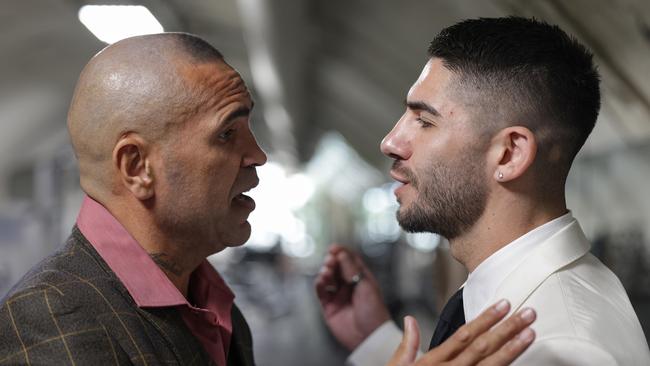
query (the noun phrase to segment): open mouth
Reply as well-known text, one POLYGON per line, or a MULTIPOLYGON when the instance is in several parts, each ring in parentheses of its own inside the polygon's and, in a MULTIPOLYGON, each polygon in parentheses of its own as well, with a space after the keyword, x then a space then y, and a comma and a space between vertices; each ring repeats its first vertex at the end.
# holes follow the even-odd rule
POLYGON ((243 193, 241 193, 237 195, 232 199, 237 200, 249 200, 253 199, 243 193))
POLYGON ((240 193, 233 198, 233 203, 234 203, 240 206, 247 208, 252 211, 255 207, 255 201, 250 197, 242 193, 240 193))
POLYGON ((250 182, 250 184, 245 185, 242 189, 241 193, 235 195, 232 199, 232 203, 237 205, 248 209, 251 211, 255 209, 255 201, 249 196, 245 194, 257 186, 260 181, 256 178, 250 182))

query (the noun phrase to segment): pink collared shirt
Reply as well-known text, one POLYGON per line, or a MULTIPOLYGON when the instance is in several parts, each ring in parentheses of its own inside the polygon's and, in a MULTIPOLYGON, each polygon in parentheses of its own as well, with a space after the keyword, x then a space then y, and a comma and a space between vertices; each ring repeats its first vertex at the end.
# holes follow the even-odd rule
POLYGON ((214 268, 205 259, 191 275, 188 291, 195 304, 191 305, 146 252, 107 209, 86 195, 83 201, 77 221, 78 228, 121 281, 140 308, 155 307, 177 307, 185 323, 193 334, 201 343, 216 364, 225 366, 232 333, 231 311, 234 299, 234 295, 214 268))

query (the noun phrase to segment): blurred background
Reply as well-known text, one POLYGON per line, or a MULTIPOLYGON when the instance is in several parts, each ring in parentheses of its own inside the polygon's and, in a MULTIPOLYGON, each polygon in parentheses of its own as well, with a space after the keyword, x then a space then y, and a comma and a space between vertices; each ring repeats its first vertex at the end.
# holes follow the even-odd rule
POLYGON ((69 233, 83 196, 78 183, 78 172, 65 127, 67 107, 79 72, 90 57, 111 42, 135 32, 182 31, 200 35, 220 50, 248 83, 257 102, 252 125, 271 162, 259 169, 261 184, 252 194, 259 205, 250 218, 253 229, 250 241, 241 248, 231 249, 210 258, 236 292, 237 300, 252 328, 258 365, 341 365, 347 353, 336 345, 325 327, 311 286, 329 244, 337 241, 360 251, 378 277, 395 319, 409 313, 417 316, 423 329, 423 339, 429 339, 440 307, 463 280, 466 273, 449 257, 447 242, 434 235, 404 235, 394 219, 396 204, 387 172, 391 162, 378 151, 379 142, 403 112, 402 100, 426 61, 427 44, 440 29, 465 18, 511 15, 533 16, 557 24, 593 49, 603 78, 603 105, 597 126, 572 168, 567 187, 568 204, 593 243, 593 251, 622 279, 647 335, 650 328, 650 192, 650 3, 646 0, 475 0, 357 0, 143 0, 139 1, 29 0, 0 0, 0 297, 35 263, 58 247, 69 233), (96 8, 88 5, 142 5, 138 8, 96 8))

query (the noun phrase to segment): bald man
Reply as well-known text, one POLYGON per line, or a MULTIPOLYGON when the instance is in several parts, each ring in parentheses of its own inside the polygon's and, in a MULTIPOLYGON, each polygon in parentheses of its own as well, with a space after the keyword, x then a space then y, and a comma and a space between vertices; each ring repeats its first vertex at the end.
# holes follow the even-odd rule
POLYGON ((90 61, 81 74, 69 110, 68 129, 79 164, 81 188, 87 193, 72 233, 63 247, 30 271, 10 292, 0 306, 0 364, 181 364, 254 365, 248 325, 233 302, 234 295, 205 258, 227 247, 242 245, 250 235, 249 215, 255 202, 243 193, 257 185, 256 167, 267 161, 249 127, 249 115, 254 104, 240 75, 225 63, 220 53, 204 41, 188 34, 162 34, 127 39, 104 49, 90 61))
MULTIPOLYGON (((200 38, 188 34, 168 33, 130 38, 111 45, 92 58, 81 74, 69 110, 68 129, 79 165, 81 186, 86 195, 73 231, 63 247, 32 269, 0 303, 0 364, 167 365, 215 365, 244 366, 254 365, 250 330, 233 301, 234 295, 205 258, 228 247, 242 245, 249 237, 251 228, 246 219, 256 203, 243 193, 258 185, 256 168, 267 161, 250 129, 249 116, 254 104, 243 80, 224 60, 220 53, 200 38)), ((529 345, 532 338, 512 339, 531 323, 514 317, 502 323, 496 332, 486 331, 505 316, 509 305, 500 303, 463 329, 457 336, 419 361, 418 365, 436 365, 453 357, 473 364, 484 358, 494 365, 506 365, 529 345)), ((419 341, 416 327, 410 318, 403 344, 389 365, 403 366, 412 364, 419 341)))

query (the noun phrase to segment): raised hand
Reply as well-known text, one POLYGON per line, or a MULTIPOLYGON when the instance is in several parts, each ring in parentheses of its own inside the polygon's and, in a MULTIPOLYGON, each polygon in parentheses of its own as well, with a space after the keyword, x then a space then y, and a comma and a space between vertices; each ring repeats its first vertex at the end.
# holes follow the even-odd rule
POLYGON ((490 366, 508 365, 524 352, 533 341, 535 337, 533 330, 528 327, 536 318, 535 312, 531 309, 524 309, 493 328, 509 311, 510 305, 503 300, 485 311, 477 318, 461 327, 452 336, 439 346, 431 350, 416 360, 417 351, 419 346, 419 330, 416 319, 407 315, 404 320, 405 331, 402 341, 387 366, 437 366, 442 365, 467 366, 471 365, 490 366))
POLYGON ((380 289, 375 278, 358 255, 339 245, 332 245, 330 249, 315 283, 316 291, 322 307, 326 323, 337 340, 349 350, 353 350, 377 328, 391 318, 382 298, 380 289))

